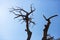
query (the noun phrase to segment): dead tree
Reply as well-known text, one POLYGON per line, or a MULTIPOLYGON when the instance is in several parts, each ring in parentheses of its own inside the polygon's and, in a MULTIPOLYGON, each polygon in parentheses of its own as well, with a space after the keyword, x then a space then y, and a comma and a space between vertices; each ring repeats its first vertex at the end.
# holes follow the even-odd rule
POLYGON ((33 13, 35 11, 35 7, 33 10, 32 8, 32 4, 31 7, 29 8, 31 8, 30 12, 28 12, 25 10, 21 8, 16 8, 18 9, 12 8, 14 9, 9 12, 13 12, 16 16, 15 18, 22 17, 21 21, 22 20, 25 21, 26 25, 26 27, 25 31, 26 31, 28 36, 27 39, 27 40, 31 40, 30 39, 32 35, 32 33, 29 28, 29 24, 31 23, 35 24, 36 23, 31 20, 33 19, 28 16, 33 13), (19 12, 21 14, 16 14, 15 12, 19 12), (25 15, 22 13, 23 11, 25 14, 25 15))
POLYGON ((43 31, 43 36, 42 40, 47 40, 47 37, 48 33, 47 35, 49 27, 51 23, 50 19, 59 15, 54 15, 48 18, 48 20, 43 14, 44 19, 47 21, 47 25, 46 23, 44 30, 43 31))

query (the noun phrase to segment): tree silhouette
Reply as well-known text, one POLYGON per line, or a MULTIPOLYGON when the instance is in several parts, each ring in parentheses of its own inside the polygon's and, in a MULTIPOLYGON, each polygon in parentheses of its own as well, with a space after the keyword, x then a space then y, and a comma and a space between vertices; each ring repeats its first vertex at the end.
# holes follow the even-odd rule
POLYGON ((24 22, 25 20, 26 26, 25 32, 26 31, 28 36, 27 39, 27 40, 31 40, 30 39, 32 35, 32 33, 29 28, 29 24, 31 23, 35 24, 35 22, 33 22, 31 17, 28 16, 33 13, 35 11, 35 7, 34 9, 32 9, 32 5, 31 4, 30 11, 31 12, 28 12, 25 10, 21 8, 16 8, 18 9, 12 8, 14 10, 9 11, 12 12, 17 16, 15 18, 21 17, 23 18, 19 21, 23 20, 24 22), (16 14, 15 12, 19 12, 21 14, 16 14), (22 13, 23 11, 25 14, 25 15, 22 13))
MULTIPOLYGON (((45 27, 43 31, 43 36, 42 40, 48 40, 47 37, 48 33, 47 35, 49 27, 51 23, 50 19, 55 17, 59 15, 54 15, 48 18, 48 20, 43 14, 44 19, 47 21, 47 25, 46 23, 45 27)), ((50 40, 50 39, 49 38, 49 40, 50 40)))

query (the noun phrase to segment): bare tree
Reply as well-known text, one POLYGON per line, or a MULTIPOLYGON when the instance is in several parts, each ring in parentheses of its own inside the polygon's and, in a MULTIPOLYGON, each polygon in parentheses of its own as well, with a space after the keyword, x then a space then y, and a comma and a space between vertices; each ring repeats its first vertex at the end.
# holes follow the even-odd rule
POLYGON ((25 31, 26 31, 28 36, 27 39, 28 40, 30 40, 32 33, 29 28, 29 24, 31 23, 35 24, 36 23, 31 20, 33 19, 28 16, 33 13, 35 11, 35 7, 34 9, 32 9, 32 5, 31 4, 30 11, 31 12, 28 12, 25 10, 21 8, 16 8, 18 9, 12 8, 14 10, 9 11, 12 12, 17 16, 14 18, 22 17, 21 21, 22 20, 25 21, 26 25, 26 27, 25 31), (16 14, 15 12, 19 12, 21 14, 16 14), (22 13, 23 11, 25 14, 25 15, 22 13))
POLYGON ((48 20, 43 14, 44 19, 47 21, 47 25, 46 23, 44 30, 43 31, 43 36, 42 40, 47 40, 47 35, 49 27, 51 23, 50 19, 59 15, 54 15, 48 18, 48 20))

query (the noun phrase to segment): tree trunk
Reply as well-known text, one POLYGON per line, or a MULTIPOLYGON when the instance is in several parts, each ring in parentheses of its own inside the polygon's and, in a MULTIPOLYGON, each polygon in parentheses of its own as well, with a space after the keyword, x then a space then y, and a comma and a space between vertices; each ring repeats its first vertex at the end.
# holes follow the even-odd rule
POLYGON ((47 40, 47 37, 48 33, 47 35, 50 24, 50 20, 49 19, 47 25, 45 25, 45 27, 43 31, 43 36, 42 40, 47 40))
POLYGON ((28 19, 27 17, 26 24, 26 30, 24 31, 26 31, 28 36, 27 39, 28 40, 32 39, 31 38, 32 33, 29 29, 28 19))

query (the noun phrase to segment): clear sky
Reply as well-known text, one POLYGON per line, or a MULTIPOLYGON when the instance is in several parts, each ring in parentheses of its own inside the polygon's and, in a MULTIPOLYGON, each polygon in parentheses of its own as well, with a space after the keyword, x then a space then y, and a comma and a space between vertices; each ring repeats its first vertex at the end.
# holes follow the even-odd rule
POLYGON ((9 12, 10 8, 14 7, 16 7, 14 8, 19 7, 23 8, 28 11, 30 10, 30 5, 32 4, 34 8, 35 6, 36 10, 33 14, 35 16, 30 16, 34 18, 33 21, 37 24, 33 26, 32 24, 30 27, 30 29, 33 33, 31 39, 32 40, 41 40, 42 38, 42 37, 44 26, 46 23, 46 22, 43 17, 42 15, 44 14, 47 18, 50 16, 55 15, 53 14, 58 14, 59 16, 52 19, 51 18, 51 23, 48 33, 49 34, 52 36, 54 36, 54 38, 59 38, 60 36, 60 17, 59 19, 60 15, 60 0, 0 0, 0 40, 26 40, 27 36, 27 35, 25 31, 25 23, 22 23, 22 25, 19 21, 19 19, 14 19, 16 20, 12 19, 16 16, 12 14, 14 13, 11 13, 9 12))

